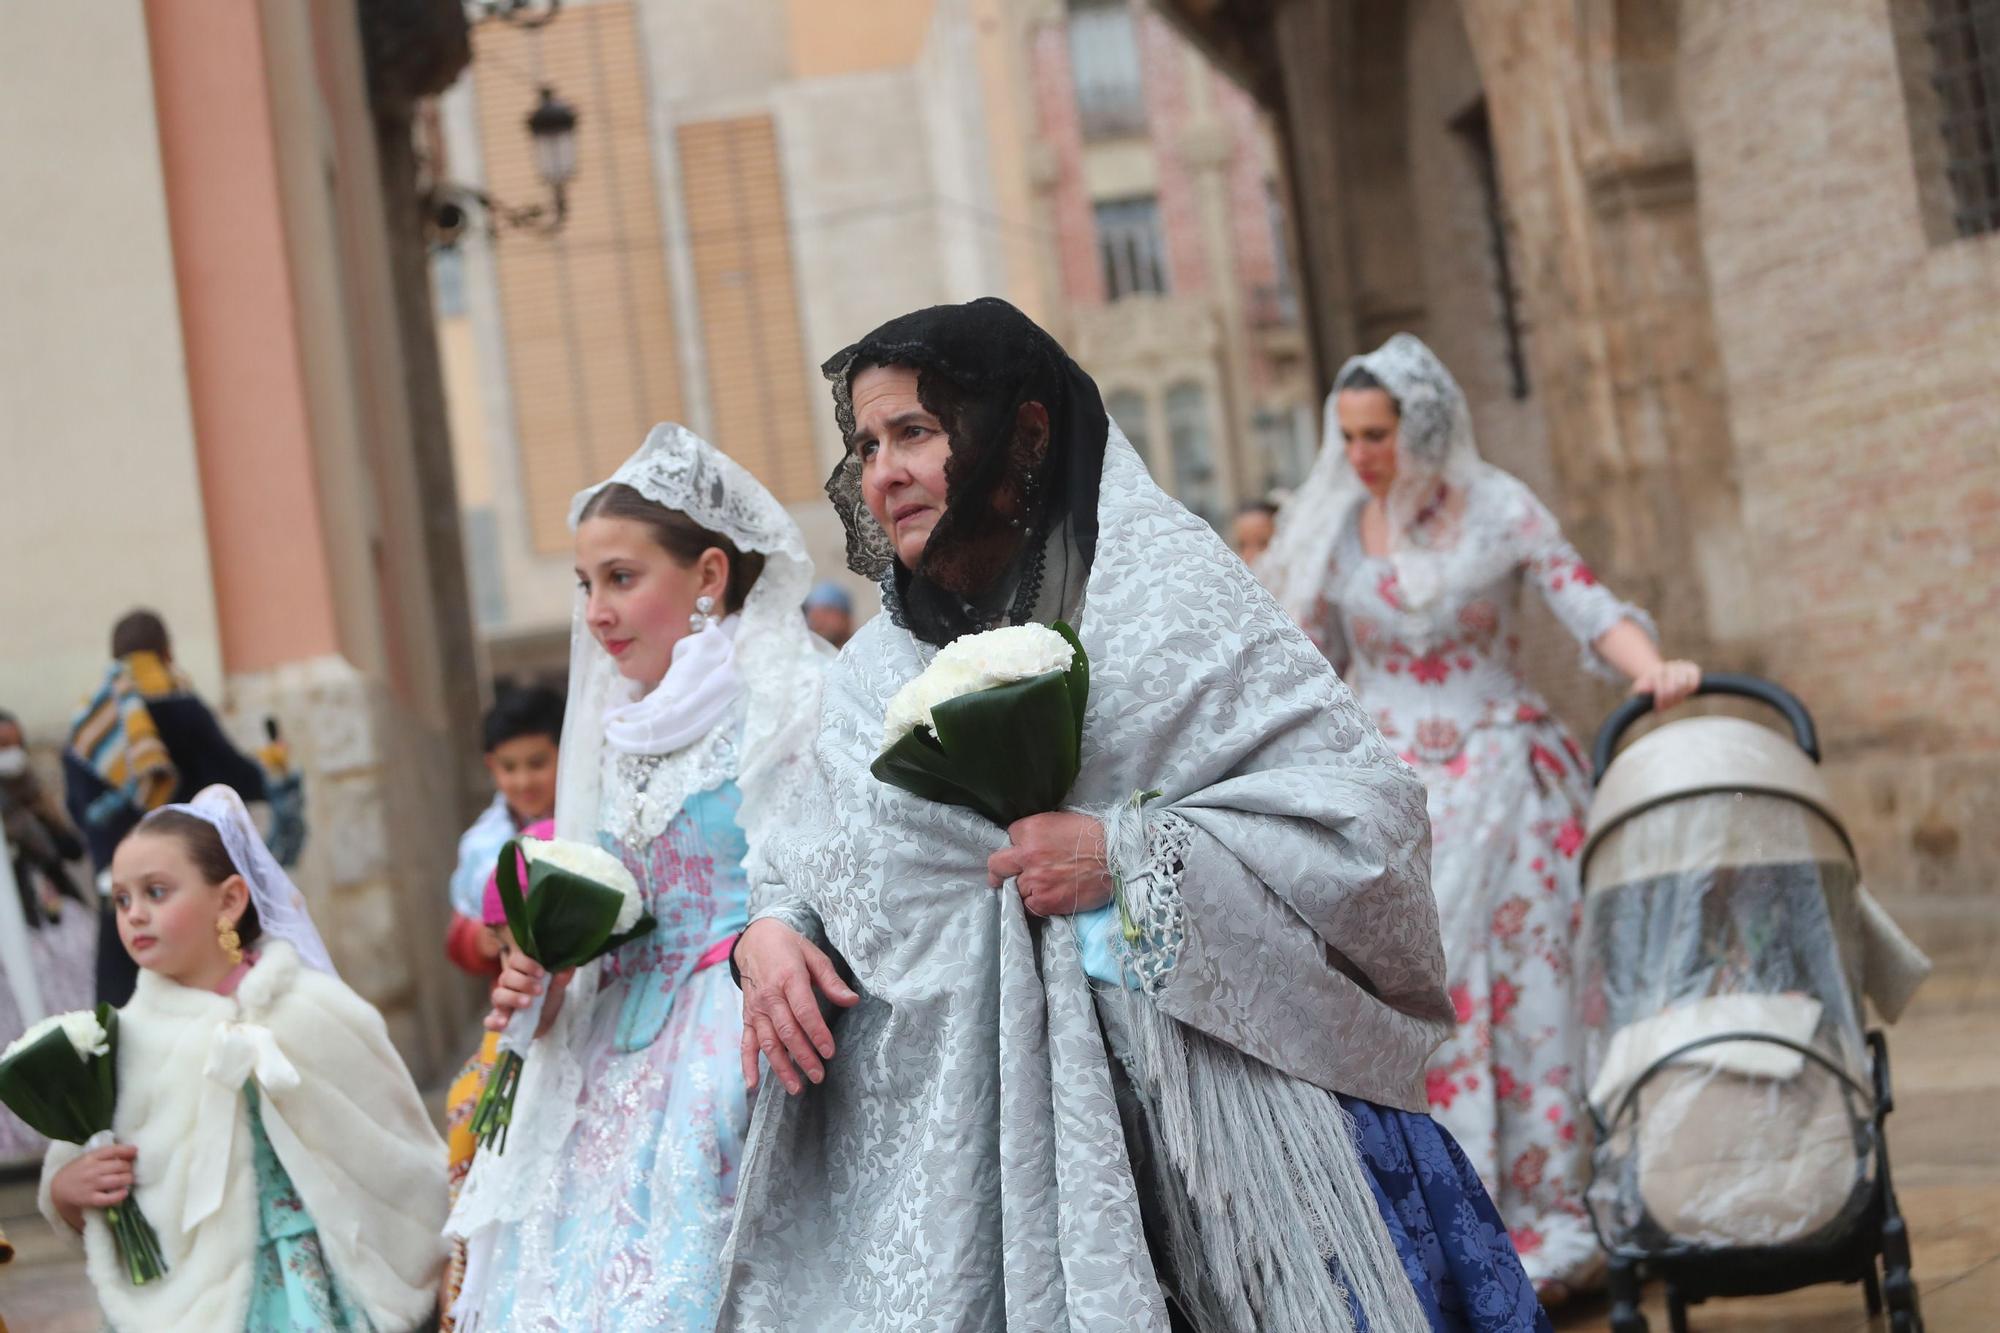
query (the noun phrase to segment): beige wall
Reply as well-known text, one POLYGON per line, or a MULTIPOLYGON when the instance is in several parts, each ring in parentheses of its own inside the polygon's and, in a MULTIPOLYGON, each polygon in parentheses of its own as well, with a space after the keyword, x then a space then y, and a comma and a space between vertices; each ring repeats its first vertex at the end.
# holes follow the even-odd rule
POLYGON ((24 6, 10 10, 0 54, 0 179, 0 236, 0 421, 0 488, 6 514, 0 525, 0 706, 20 713, 39 742, 59 742, 70 713, 103 670, 113 618, 135 605, 155 606, 173 627, 180 661, 208 691, 220 688, 221 663, 165 202, 144 12, 128 3, 24 6))
MULTIPOLYGON (((1032 310, 1041 304, 1040 220, 1027 214, 1025 106, 1014 16, 1005 0, 926 0, 888 4, 707 5, 691 0, 632 0, 667 289, 650 301, 676 332, 673 360, 681 381, 680 420, 732 450, 726 418, 742 411, 728 374, 741 361, 711 335, 732 329, 718 283, 730 267, 712 246, 693 244, 695 231, 714 225, 714 209, 692 207, 687 190, 714 176, 715 162, 684 156, 716 123, 769 116, 775 139, 781 238, 758 231, 760 273, 789 269, 790 287, 773 280, 765 327, 783 332, 804 408, 801 445, 810 454, 776 472, 823 575, 844 571, 843 536, 818 484, 841 450, 818 365, 828 355, 886 318, 925 305, 1001 293, 1032 310)), ((535 641, 553 653, 567 636, 570 583, 567 549, 535 553, 524 534, 533 524, 521 491, 524 380, 507 367, 520 339, 537 333, 502 300, 508 251, 546 244, 533 238, 464 239, 467 310, 477 375, 455 377, 455 396, 478 396, 501 551, 495 559, 508 614, 484 629, 497 641, 535 641)), ((462 87, 442 99, 451 173, 461 179, 494 181, 498 158, 517 156, 515 117, 475 116, 473 91, 462 87)), ((504 69, 474 66, 468 83, 521 102, 525 50, 504 69)), ((579 140, 579 189, 605 151, 586 127, 579 140)), ((582 0, 558 23, 572 23, 612 0, 582 0)), ((644 434, 637 430, 597 472, 606 473, 644 434)), ((749 441, 750 462, 774 446, 761 438, 749 441)))
POLYGON ((492 456, 487 443, 490 432, 480 386, 476 333, 471 320, 463 315, 439 317, 438 336, 451 420, 454 461, 460 504, 468 508, 491 506, 497 501, 492 456))
POLYGON ((935 0, 787 0, 785 7, 789 39, 790 70, 793 77, 807 79, 906 66, 914 61, 924 42, 932 17, 935 0))

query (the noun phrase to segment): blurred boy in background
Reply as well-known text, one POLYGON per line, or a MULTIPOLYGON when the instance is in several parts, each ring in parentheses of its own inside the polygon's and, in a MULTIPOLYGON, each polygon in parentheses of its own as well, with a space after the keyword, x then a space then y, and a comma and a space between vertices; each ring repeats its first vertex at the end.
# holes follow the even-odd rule
POLYGON ((463 970, 480 977, 498 975, 500 947, 497 936, 482 921, 482 897, 502 846, 528 825, 554 815, 557 763, 565 703, 562 695, 544 686, 503 692, 486 715, 483 725, 484 760, 497 791, 492 803, 462 835, 450 887, 453 916, 446 940, 446 955, 463 970))

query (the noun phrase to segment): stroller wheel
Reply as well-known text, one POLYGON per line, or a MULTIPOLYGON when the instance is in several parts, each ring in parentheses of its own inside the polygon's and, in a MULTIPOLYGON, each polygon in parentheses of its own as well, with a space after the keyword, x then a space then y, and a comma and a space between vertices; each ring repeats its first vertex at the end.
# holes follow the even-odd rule
POLYGON ((1894 1333, 1921 1333, 1923 1326, 1916 1287, 1908 1267, 1900 1264, 1887 1268, 1881 1285, 1883 1300, 1889 1310, 1891 1327, 1894 1333))
POLYGON ((1892 1333, 1923 1333, 1924 1324, 1920 1311, 1916 1289, 1905 1269, 1900 1273, 1892 1273, 1884 1285, 1885 1302, 1888 1308, 1892 1333))
POLYGON ((1611 1333, 1649 1333, 1648 1322, 1638 1307, 1639 1286, 1636 1266, 1630 1259, 1614 1258, 1610 1263, 1607 1275, 1607 1284, 1612 1301, 1609 1319, 1611 1333))

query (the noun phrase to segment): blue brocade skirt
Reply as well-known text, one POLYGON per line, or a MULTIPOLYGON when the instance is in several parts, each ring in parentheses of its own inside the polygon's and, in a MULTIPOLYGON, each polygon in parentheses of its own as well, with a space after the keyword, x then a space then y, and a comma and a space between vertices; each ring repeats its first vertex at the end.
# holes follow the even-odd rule
MULTIPOLYGON (((1432 1327, 1440 1333, 1525 1333, 1552 1328, 1492 1202, 1471 1165, 1455 1141, 1429 1115, 1400 1111, 1342 1094, 1339 1099, 1354 1121, 1356 1139, 1378 1206, 1432 1327)), ((1366 1318, 1357 1312, 1357 1327, 1367 1328, 1366 1318)))

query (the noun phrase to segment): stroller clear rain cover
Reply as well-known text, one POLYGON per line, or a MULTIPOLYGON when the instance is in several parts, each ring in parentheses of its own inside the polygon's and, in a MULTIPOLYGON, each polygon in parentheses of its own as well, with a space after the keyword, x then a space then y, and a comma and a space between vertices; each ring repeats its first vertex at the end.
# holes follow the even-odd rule
POLYGON ((1858 1011, 1863 947, 1857 870, 1844 837, 1819 811, 1786 796, 1726 792, 1684 796, 1636 813, 1602 834, 1588 855, 1579 960, 1583 1087, 1601 1129, 1588 1202, 1602 1239, 1613 1248, 1646 1251, 1777 1246, 1839 1235, 1867 1200, 1875 1133, 1865 1044, 1858 1011), (1757 1033, 1766 1040, 1716 1040, 1732 1033, 1757 1033))

